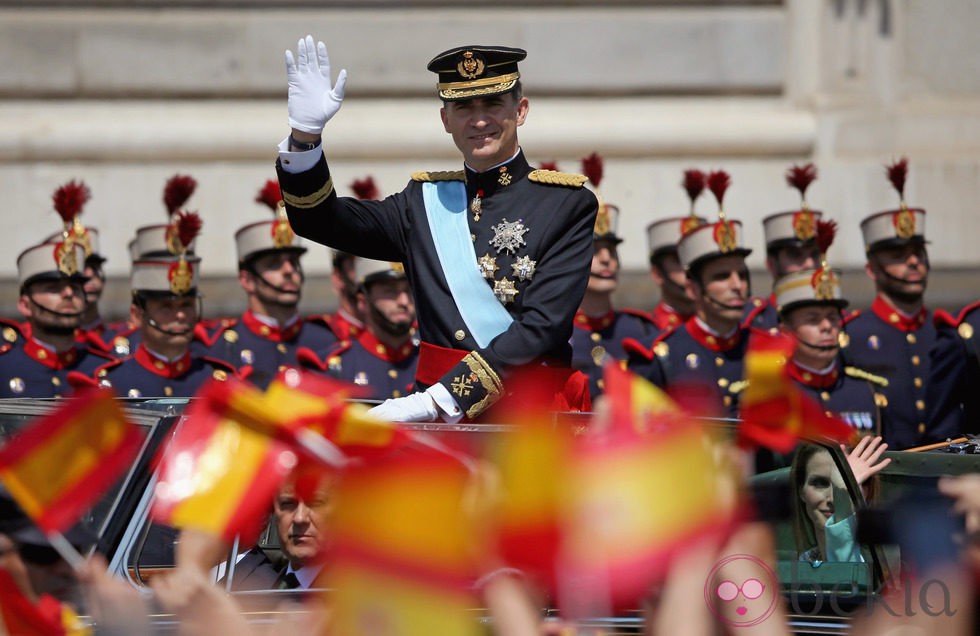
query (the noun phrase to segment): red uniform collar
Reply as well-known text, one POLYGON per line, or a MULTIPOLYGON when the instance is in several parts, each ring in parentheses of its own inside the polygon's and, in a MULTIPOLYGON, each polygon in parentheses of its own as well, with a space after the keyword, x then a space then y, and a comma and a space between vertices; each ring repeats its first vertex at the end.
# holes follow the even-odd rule
POLYGON ((397 348, 393 348, 386 345, 381 342, 368 330, 364 330, 357 334, 356 338, 367 351, 378 358, 393 363, 398 363, 403 361, 410 357, 414 350, 414 346, 410 338, 401 346, 397 348))
POLYGON ((684 321, 685 317, 672 307, 660 301, 652 313, 652 319, 656 327, 662 331, 675 326, 684 321))
POLYGON ((250 310, 246 310, 242 317, 242 323, 253 333, 261 338, 275 342, 283 342, 295 339, 301 330, 303 321, 298 319, 294 320, 290 325, 284 327, 271 326, 261 321, 250 310))
POLYGON ((787 365, 790 376, 797 381, 807 386, 819 389, 825 389, 833 387, 837 383, 839 376, 839 364, 834 364, 832 368, 824 373, 820 373, 805 369, 800 366, 793 360, 788 360, 787 365))
POLYGON ((740 343, 743 330, 736 328, 731 336, 723 337, 712 334, 703 328, 695 316, 691 316, 685 323, 685 327, 690 335, 700 344, 711 351, 718 352, 724 352, 730 350, 740 343))
POLYGON ((908 332, 912 332, 917 330, 924 325, 927 320, 928 310, 923 306, 917 314, 911 317, 907 317, 898 311, 885 300, 881 296, 877 296, 871 306, 871 311, 887 324, 901 331, 908 332))
POLYGON ((62 352, 58 352, 54 350, 44 346, 32 338, 25 340, 24 350, 27 355, 39 363, 48 368, 56 370, 64 369, 73 365, 79 359, 79 350, 74 346, 62 352))
POLYGON ((141 342, 135 354, 136 361, 143 367, 157 375, 165 378, 172 379, 178 378, 187 373, 191 365, 191 357, 189 352, 186 353, 177 360, 169 362, 165 361, 149 352, 141 342))
POLYGON ((599 317, 594 317, 588 316, 580 310, 576 312, 574 320, 574 326, 594 332, 603 330, 614 323, 616 316, 615 312, 611 310, 605 314, 599 317))

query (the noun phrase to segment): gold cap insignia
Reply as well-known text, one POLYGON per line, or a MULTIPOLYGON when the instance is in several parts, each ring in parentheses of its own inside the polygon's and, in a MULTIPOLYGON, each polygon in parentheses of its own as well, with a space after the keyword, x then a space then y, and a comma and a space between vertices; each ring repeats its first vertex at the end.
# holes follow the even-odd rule
POLYGON ((185 294, 191 289, 193 280, 193 265, 186 260, 182 258, 179 261, 171 266, 168 272, 168 276, 171 292, 176 295, 181 295, 185 294))
POLYGON ((714 239, 719 248, 722 253, 726 253, 734 251, 737 246, 735 231, 731 223, 723 220, 718 222, 715 227, 714 235, 714 239))
POLYGON ((462 55, 457 67, 458 74, 467 79, 475 79, 481 76, 484 72, 485 66, 483 59, 477 56, 471 51, 465 51, 462 55))
POLYGON ((57 244, 55 252, 55 256, 59 272, 67 276, 75 275, 79 270, 76 256, 74 248, 75 246, 73 239, 69 238, 64 241, 57 244))
POLYGON ((909 239, 915 235, 916 227, 916 222, 914 214, 906 208, 903 207, 900 211, 896 212, 893 217, 893 222, 898 237, 904 239, 909 239))
POLYGON ((816 227, 814 221, 814 214, 808 210, 802 210, 794 214, 793 219, 793 227, 794 235, 798 240, 805 241, 813 239, 816 232, 816 227))
POLYGON ((295 236, 294 232, 289 224, 287 219, 282 218, 279 218, 271 225, 273 246, 277 249, 280 249, 292 246, 295 236))

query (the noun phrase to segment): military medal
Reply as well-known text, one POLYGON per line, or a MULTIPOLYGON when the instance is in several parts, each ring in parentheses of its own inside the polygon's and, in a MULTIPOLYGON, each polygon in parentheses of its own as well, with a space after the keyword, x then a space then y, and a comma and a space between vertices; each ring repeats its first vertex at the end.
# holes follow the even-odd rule
POLYGON ((513 274, 521 281, 528 281, 532 279, 536 265, 536 261, 530 260, 529 256, 526 255, 519 258, 512 265, 513 274))
POLYGON ((495 272, 499 269, 496 263, 496 257, 492 257, 488 254, 486 254, 478 259, 478 263, 480 271, 484 278, 493 280, 495 272))
POLYGON ((493 292, 498 299, 504 304, 507 304, 513 302, 514 298, 519 292, 515 287, 514 283, 506 278, 495 281, 493 292))
POLYGON ((498 183, 503 186, 511 185, 512 177, 507 171, 507 166, 502 166, 499 170, 500 175, 498 178, 498 183))
POLYGON ((482 208, 482 197, 485 192, 481 189, 482 190, 478 190, 476 194, 470 203, 469 209, 474 215, 474 221, 479 221, 482 208))
POLYGON ((528 230, 520 221, 514 222, 508 222, 505 217, 500 224, 493 226, 494 236, 489 241, 490 245, 496 249, 498 253, 505 251, 512 255, 520 247, 526 245, 523 236, 528 230))

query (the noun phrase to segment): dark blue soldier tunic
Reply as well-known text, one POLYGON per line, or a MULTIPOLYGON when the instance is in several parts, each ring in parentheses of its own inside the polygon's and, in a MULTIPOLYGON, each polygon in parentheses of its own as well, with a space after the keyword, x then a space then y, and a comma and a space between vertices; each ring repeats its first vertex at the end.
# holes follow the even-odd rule
POLYGON ((284 369, 298 367, 297 351, 301 346, 317 351, 337 343, 338 339, 322 320, 299 318, 282 328, 269 325, 261 321, 247 309, 239 320, 225 320, 218 328, 208 332, 196 328, 192 351, 200 355, 225 361, 238 369, 248 381, 263 389, 284 369))
POLYGON ((736 417, 738 413, 738 398, 745 385, 743 381, 743 364, 752 329, 740 327, 727 337, 715 336, 703 328, 697 318, 692 317, 681 326, 663 333, 648 343, 626 340, 623 345, 629 355, 627 368, 662 388, 669 388, 677 383, 689 381, 706 382, 717 389, 720 403, 726 408, 728 417, 736 417))
POLYGON ((58 352, 43 345, 30 337, 30 327, 4 321, 0 325, 3 342, 0 348, 0 398, 21 397, 48 398, 69 396, 73 391, 73 387, 79 384, 87 384, 84 379, 91 376, 95 369, 109 361, 110 357, 77 344, 64 352, 58 352))
POLYGON ((603 393, 602 375, 605 362, 609 360, 625 363, 627 357, 622 345, 624 339, 629 338, 639 341, 659 333, 647 314, 628 309, 610 312, 597 318, 587 316, 580 311, 576 314, 572 336, 572 366, 589 376, 590 395, 594 399, 603 393))
POLYGON ((79 329, 76 333, 76 340, 84 346, 115 358, 128 357, 139 343, 139 334, 138 327, 133 327, 125 323, 113 323, 109 324, 101 322, 99 324, 85 329, 79 329))
POLYGON ((863 435, 880 435, 883 429, 884 403, 881 392, 887 383, 881 378, 854 367, 842 367, 842 360, 839 359, 832 369, 824 373, 815 372, 802 367, 792 360, 787 362, 787 367, 790 377, 827 412, 835 414, 848 423, 863 435))
POLYGON ((926 389, 930 366, 930 351, 936 339, 936 332, 931 313, 924 308, 918 315, 910 318, 900 314, 879 296, 868 311, 855 313, 845 319, 841 342, 845 364, 865 370, 888 381, 883 393, 888 409, 888 419, 881 435, 892 450, 902 450, 922 444, 928 438, 926 421, 928 416, 926 389))
POLYGON ((768 332, 774 335, 778 332, 780 323, 778 313, 776 300, 774 295, 771 295, 767 298, 754 297, 746 306, 746 312, 743 320, 743 324, 748 327, 768 332))
POLYGON ((220 360, 193 355, 189 352, 175 361, 165 361, 149 352, 145 346, 140 345, 132 356, 121 360, 116 360, 102 366, 96 370, 94 375, 100 386, 110 387, 121 397, 192 397, 205 382, 212 378, 221 381, 237 374, 235 368, 220 360))
POLYGON ((930 375, 927 384, 927 402, 929 413, 926 433, 922 441, 926 443, 937 442, 958 437, 966 433, 974 434, 980 431, 980 340, 980 301, 965 307, 955 318, 942 310, 935 312, 936 340, 930 354, 930 375))
POLYGON ((300 360, 306 370, 323 374, 364 388, 366 392, 363 397, 380 400, 401 397, 413 392, 419 352, 419 348, 411 339, 395 350, 379 341, 371 332, 365 330, 358 333, 356 337, 338 342, 321 355, 307 349, 301 349, 300 360))

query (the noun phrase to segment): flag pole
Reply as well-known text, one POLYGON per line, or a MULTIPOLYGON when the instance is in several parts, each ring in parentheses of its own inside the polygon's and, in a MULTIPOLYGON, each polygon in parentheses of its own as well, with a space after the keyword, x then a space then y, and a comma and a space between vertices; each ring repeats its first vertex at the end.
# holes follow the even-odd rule
POLYGON ((59 554, 73 569, 76 573, 81 572, 85 564, 85 558, 80 554, 78 550, 68 542, 64 535, 56 531, 46 532, 46 536, 51 545, 59 554))

